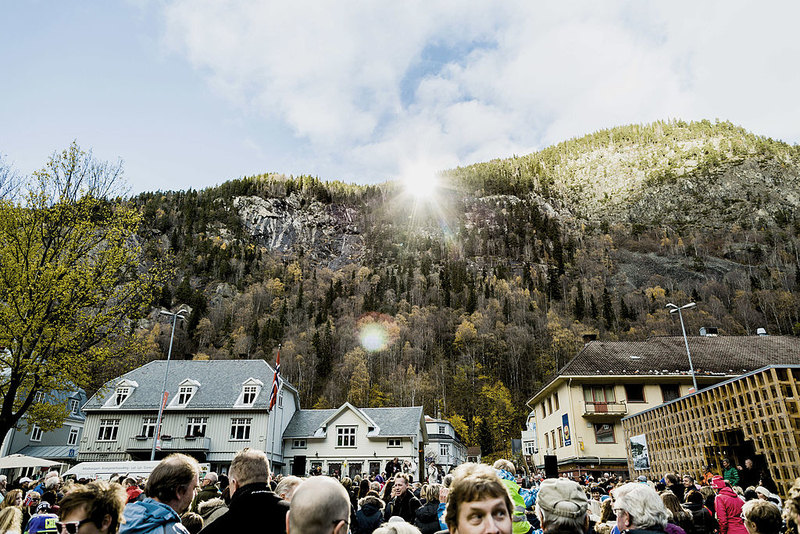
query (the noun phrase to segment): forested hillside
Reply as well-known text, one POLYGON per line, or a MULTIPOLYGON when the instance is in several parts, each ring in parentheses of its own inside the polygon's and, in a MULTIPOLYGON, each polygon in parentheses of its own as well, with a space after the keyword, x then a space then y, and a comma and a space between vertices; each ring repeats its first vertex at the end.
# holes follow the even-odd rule
MULTIPOLYGON (((423 405, 427 414, 443 413, 470 443, 481 445, 485 453, 503 450, 517 433, 526 414, 525 401, 545 379, 580 349, 584 333, 610 340, 641 340, 649 336, 680 334, 680 327, 663 306, 696 301, 699 307, 685 315, 688 330, 695 335, 701 326, 718 326, 721 335, 753 335, 760 326, 775 334, 800 335, 798 248, 800 193, 800 149, 746 132, 728 123, 670 121, 605 130, 531 154, 442 172, 437 196, 422 200, 406 194, 398 183, 359 187, 310 177, 253 176, 202 191, 146 193, 130 200, 141 209, 146 221, 140 233, 148 258, 168 258, 174 269, 173 281, 156 294, 156 305, 172 309, 187 304, 193 313, 177 333, 173 353, 176 358, 264 358, 273 364, 280 343, 283 376, 299 389, 303 407, 331 407, 347 401, 359 406, 423 405)), ((148 359, 164 357, 169 340, 169 328, 153 314, 139 324, 148 359)))

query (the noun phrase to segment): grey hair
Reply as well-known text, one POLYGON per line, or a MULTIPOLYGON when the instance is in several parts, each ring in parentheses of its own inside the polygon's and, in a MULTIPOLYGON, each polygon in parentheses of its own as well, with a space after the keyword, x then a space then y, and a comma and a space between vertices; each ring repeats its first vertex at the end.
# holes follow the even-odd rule
POLYGON ((644 484, 628 483, 613 491, 616 507, 628 513, 633 528, 644 529, 656 526, 664 528, 668 521, 668 514, 661 498, 654 489, 644 484))
POLYGON ((579 518, 574 518, 559 516, 552 514, 548 515, 545 511, 540 508, 537 501, 535 507, 536 511, 541 520, 541 529, 545 532, 551 531, 560 532, 570 532, 585 533, 586 521, 588 510, 579 518))

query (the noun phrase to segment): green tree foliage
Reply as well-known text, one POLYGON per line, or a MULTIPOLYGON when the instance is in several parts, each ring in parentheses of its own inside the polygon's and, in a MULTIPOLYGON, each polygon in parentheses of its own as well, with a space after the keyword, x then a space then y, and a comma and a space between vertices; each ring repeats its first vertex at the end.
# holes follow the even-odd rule
POLYGON ((76 387, 91 387, 94 372, 112 362, 135 354, 137 346, 131 332, 130 321, 140 316, 154 293, 154 278, 139 262, 139 251, 134 239, 141 219, 136 210, 107 198, 118 184, 121 167, 100 162, 73 143, 69 148, 52 156, 45 167, 34 175, 25 194, 18 200, 0 200, 0 344, 6 348, 0 353, 1 381, 0 435, 4 435, 27 411, 29 424, 37 423, 44 431, 56 428, 67 414, 63 405, 49 408, 45 404, 33 405, 35 394, 72 390, 76 387))

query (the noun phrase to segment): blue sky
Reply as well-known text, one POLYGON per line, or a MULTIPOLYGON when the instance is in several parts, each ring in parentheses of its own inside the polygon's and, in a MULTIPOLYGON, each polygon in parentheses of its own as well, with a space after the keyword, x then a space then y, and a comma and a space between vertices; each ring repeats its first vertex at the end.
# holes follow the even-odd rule
POLYGON ((0 45, 3 77, 0 86, 0 154, 22 175, 40 168, 52 152, 66 148, 73 139, 104 161, 122 159, 131 192, 204 188, 238 177, 265 172, 304 174, 359 183, 381 182, 426 169, 440 169, 524 153, 606 127, 671 118, 729 120, 756 133, 794 143, 800 142, 800 71, 796 67, 800 43, 793 25, 800 19, 800 4, 793 2, 533 2, 336 0, 287 2, 219 0, 19 1, 0 2, 0 45))

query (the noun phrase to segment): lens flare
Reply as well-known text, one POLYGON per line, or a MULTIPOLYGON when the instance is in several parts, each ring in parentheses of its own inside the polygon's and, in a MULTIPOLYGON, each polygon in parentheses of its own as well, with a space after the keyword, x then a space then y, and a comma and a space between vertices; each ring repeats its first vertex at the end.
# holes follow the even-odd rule
POLYGON ((387 347, 389 338, 388 332, 384 326, 378 323, 367 323, 362 326, 359 333, 359 337, 362 348, 369 352, 375 352, 383 350, 387 347))

